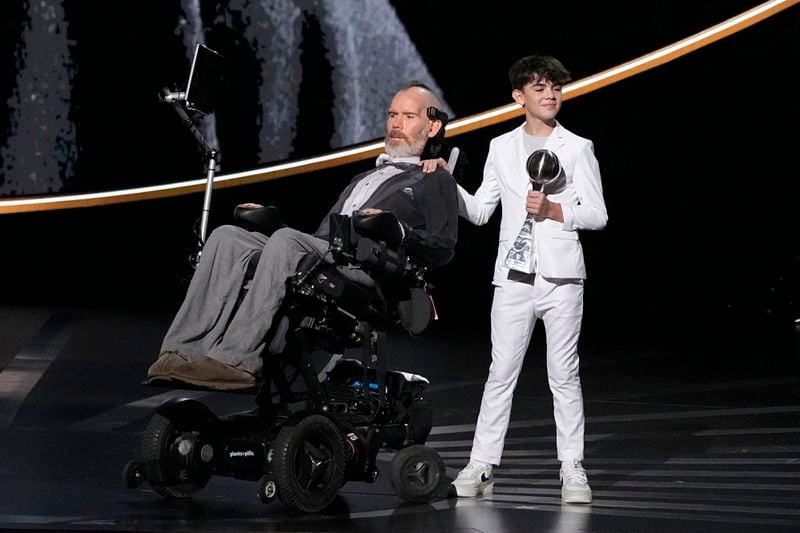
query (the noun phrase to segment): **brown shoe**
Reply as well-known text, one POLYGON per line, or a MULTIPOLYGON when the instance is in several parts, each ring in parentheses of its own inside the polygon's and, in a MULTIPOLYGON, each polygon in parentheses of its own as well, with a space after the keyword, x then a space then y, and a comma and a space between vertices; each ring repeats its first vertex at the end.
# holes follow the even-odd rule
POLYGON ((149 379, 171 379, 171 371, 178 366, 188 361, 188 357, 176 351, 164 351, 159 357, 149 368, 147 374, 149 379))
POLYGON ((172 369, 169 375, 174 379, 198 386, 221 390, 237 390, 250 388, 256 386, 257 381, 254 375, 206 356, 183 363, 172 369))

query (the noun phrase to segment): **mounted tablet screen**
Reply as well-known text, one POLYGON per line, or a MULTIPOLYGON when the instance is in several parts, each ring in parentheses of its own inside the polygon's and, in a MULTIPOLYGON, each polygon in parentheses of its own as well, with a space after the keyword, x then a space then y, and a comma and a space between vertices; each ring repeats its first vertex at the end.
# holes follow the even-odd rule
POLYGON ((205 115, 213 112, 217 94, 222 78, 224 57, 202 44, 197 44, 188 80, 185 100, 187 108, 205 115))

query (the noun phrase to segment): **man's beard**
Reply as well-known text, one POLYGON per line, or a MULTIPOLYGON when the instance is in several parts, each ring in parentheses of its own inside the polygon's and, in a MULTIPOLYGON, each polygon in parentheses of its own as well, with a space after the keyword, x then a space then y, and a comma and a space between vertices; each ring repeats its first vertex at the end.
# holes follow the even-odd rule
POLYGON ((426 137, 422 137, 415 140, 409 139, 409 143, 402 143, 390 144, 391 138, 387 135, 385 139, 385 152, 392 157, 410 157, 422 155, 427 138, 426 137))

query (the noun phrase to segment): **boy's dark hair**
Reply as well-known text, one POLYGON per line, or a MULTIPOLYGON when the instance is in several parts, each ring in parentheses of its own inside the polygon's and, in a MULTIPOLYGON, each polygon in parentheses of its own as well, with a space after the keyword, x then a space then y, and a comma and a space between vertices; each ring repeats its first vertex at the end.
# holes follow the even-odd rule
POLYGON ((536 80, 546 80, 555 85, 563 85, 571 80, 571 76, 569 72, 560 61, 553 57, 544 55, 530 55, 517 60, 511 67, 509 71, 509 78, 512 89, 522 90, 524 86, 536 80))

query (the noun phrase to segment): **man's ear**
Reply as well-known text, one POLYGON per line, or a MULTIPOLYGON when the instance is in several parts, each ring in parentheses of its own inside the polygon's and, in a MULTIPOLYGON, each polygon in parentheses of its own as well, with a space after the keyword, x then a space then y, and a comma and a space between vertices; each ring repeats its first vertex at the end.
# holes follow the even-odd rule
POLYGON ((524 106, 524 99, 522 91, 518 89, 513 89, 511 95, 515 102, 522 106, 524 106))
POLYGON ((438 134, 442 127, 442 122, 439 120, 433 120, 432 123, 431 128, 428 134, 428 137, 431 138, 435 137, 438 134))

